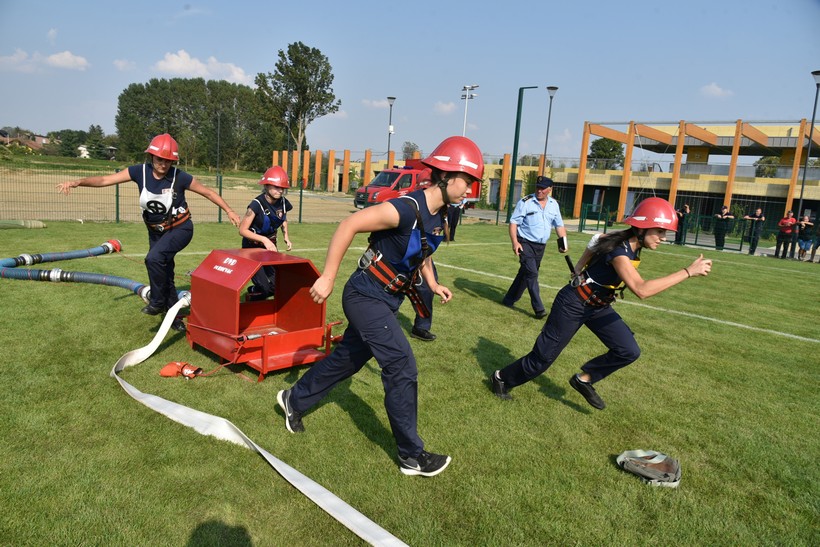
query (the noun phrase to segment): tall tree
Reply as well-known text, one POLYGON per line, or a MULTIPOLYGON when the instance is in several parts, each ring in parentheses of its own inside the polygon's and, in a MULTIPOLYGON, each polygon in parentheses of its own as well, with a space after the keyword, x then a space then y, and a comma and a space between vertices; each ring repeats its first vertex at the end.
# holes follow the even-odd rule
POLYGON ((317 48, 311 48, 300 42, 288 44, 287 51, 279 50, 274 73, 258 73, 255 79, 258 93, 263 103, 274 112, 276 116, 287 128, 296 143, 296 157, 300 158, 307 126, 316 119, 322 116, 337 112, 341 103, 333 94, 332 83, 334 78, 329 60, 317 48))
POLYGON ((619 165, 623 164, 625 158, 623 146, 620 142, 606 138, 598 138, 590 146, 590 152, 587 159, 590 160, 590 167, 601 169, 612 169, 619 165))
POLYGON ((412 159, 417 151, 421 156, 421 151, 417 144, 409 141, 405 141, 402 147, 403 160, 412 159))

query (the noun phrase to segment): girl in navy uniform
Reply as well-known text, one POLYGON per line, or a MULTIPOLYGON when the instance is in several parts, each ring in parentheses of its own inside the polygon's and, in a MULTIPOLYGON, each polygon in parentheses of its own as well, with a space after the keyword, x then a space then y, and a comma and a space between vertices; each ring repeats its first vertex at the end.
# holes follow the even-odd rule
POLYGON ((490 379, 493 392, 502 399, 512 399, 508 391, 531 380, 546 371, 557 358, 581 326, 589 328, 608 348, 607 352, 590 360, 581 367, 582 372, 571 376, 569 383, 593 408, 604 409, 605 404, 592 385, 639 358, 640 350, 631 330, 611 305, 617 294, 627 288, 641 299, 648 298, 694 276, 706 276, 711 270, 712 261, 701 256, 687 267, 661 278, 644 281, 638 272, 641 249, 655 250, 664 240, 667 230, 677 231, 678 223, 675 211, 666 200, 654 197, 644 200, 624 222, 632 227, 626 230, 593 237, 574 269, 571 283, 561 289, 554 300, 549 316, 530 353, 504 368, 493 373, 490 379))
POLYGON ((410 344, 397 319, 398 310, 406 294, 417 308, 423 305, 414 287, 420 274, 431 291, 445 303, 452 297, 451 291, 436 281, 429 257, 445 237, 445 218, 448 204, 457 203, 468 193, 471 183, 482 178, 484 166, 481 152, 472 141, 464 137, 451 137, 444 140, 423 163, 432 169, 432 186, 357 212, 341 222, 330 242, 323 272, 310 290, 315 302, 322 304, 331 294, 341 261, 356 235, 370 232, 369 247, 359 260, 359 268, 348 278, 342 297, 343 309, 349 324, 341 341, 330 355, 312 366, 291 388, 278 392, 277 401, 284 412, 287 429, 293 433, 304 431, 301 418, 339 383, 356 373, 373 357, 379 364, 385 393, 384 403, 397 447, 400 471, 407 475, 433 476, 443 471, 451 461, 451 457, 428 452, 417 432, 417 366, 410 344))
MULTIPOLYGON (((266 171, 259 182, 266 190, 250 202, 246 213, 239 227, 239 232, 242 237, 242 248, 257 248, 261 247, 274 252, 278 251, 277 244, 277 231, 281 228, 288 252, 293 248, 288 233, 287 213, 294 207, 284 196, 289 186, 289 180, 284 169, 279 166, 273 166, 266 171)), ((253 285, 248 290, 246 301, 265 300, 274 294, 275 284, 275 269, 271 266, 264 266, 252 277, 253 285)))
MULTIPOLYGON (((145 151, 150 160, 143 164, 131 166, 114 174, 88 177, 58 184, 56 189, 67 196, 72 189, 80 186, 100 188, 134 180, 138 186, 143 219, 148 229, 149 249, 145 262, 150 284, 149 303, 140 310, 149 315, 156 315, 164 312, 175 304, 178 298, 174 281, 175 255, 187 246, 193 235, 193 225, 184 192, 190 190, 208 199, 227 213, 232 225, 239 226, 240 218, 217 193, 201 184, 191 175, 171 165, 179 159, 177 142, 167 133, 154 137, 145 151)), ((185 331, 185 325, 178 318, 173 325, 176 330, 185 331)))

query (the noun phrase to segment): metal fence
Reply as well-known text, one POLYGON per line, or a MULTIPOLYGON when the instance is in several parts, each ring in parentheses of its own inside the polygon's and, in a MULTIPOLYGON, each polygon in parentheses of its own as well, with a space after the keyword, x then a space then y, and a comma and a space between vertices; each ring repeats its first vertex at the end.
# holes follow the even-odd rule
MULTIPOLYGON (((83 168, 73 169, 62 166, 58 168, 34 168, 30 165, 4 161, 0 166, 0 220, 82 221, 103 222, 142 222, 138 191, 136 183, 126 183, 103 188, 75 187, 68 196, 57 193, 56 186, 61 182, 113 172, 83 168)), ((295 207, 288 217, 290 221, 319 222, 336 222, 355 210, 352 195, 302 190, 298 188, 291 188, 286 196, 295 207)), ((255 179, 232 178, 223 176, 196 174, 197 181, 219 193, 241 217, 249 202, 262 191, 255 179)), ((215 204, 189 190, 185 195, 195 222, 227 222, 226 215, 215 204)))

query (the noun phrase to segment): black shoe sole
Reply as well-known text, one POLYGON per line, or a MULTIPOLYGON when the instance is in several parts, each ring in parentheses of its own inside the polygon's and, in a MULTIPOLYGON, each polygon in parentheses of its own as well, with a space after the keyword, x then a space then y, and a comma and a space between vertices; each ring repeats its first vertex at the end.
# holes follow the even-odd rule
POLYGON ((603 410, 606 406, 605 402, 593 390, 593 394, 597 396, 597 400, 591 395, 587 394, 583 384, 577 377, 577 375, 573 375, 569 381, 570 386, 583 396, 589 405, 599 410, 603 410))

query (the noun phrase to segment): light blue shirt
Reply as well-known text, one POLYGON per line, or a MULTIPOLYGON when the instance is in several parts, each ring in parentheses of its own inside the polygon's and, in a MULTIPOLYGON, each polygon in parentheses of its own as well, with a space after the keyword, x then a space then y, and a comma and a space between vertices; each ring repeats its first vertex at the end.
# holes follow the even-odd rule
POLYGON ((545 244, 549 239, 552 228, 564 226, 558 202, 551 197, 547 197, 547 203, 543 209, 533 193, 521 199, 517 204, 510 219, 510 223, 517 225, 518 237, 533 242, 545 244))

